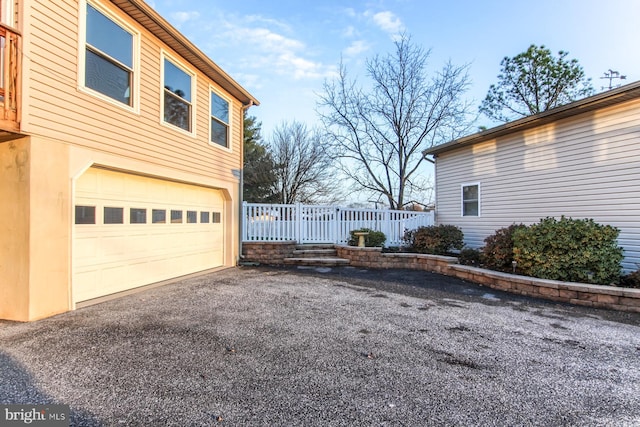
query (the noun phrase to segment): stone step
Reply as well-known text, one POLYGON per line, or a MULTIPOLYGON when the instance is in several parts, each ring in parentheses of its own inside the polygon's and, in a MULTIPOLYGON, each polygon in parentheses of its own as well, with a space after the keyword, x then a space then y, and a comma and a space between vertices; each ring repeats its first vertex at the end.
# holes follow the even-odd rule
POLYGON ((296 245, 296 250, 320 250, 333 249, 336 247, 332 244, 298 244, 300 245, 296 245))
POLYGON ((348 259, 333 257, 307 258, 305 257, 301 258, 300 257, 296 258, 285 258, 284 260, 285 264, 291 265, 312 266, 340 266, 349 265, 349 261, 348 259))
POLYGON ((305 258, 312 257, 316 258, 325 257, 337 257, 337 250, 333 249, 297 249, 293 251, 294 257, 299 258, 305 258))

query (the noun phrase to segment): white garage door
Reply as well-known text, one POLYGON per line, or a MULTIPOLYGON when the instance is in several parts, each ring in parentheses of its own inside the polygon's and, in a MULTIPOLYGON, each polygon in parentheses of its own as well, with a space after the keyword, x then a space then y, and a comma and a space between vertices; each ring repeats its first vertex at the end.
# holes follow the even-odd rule
POLYGON ((219 190, 90 167, 77 181, 75 190, 74 229, 72 265, 73 270, 72 287, 74 301, 79 302, 199 271, 223 265, 224 246, 223 235, 223 197, 219 190))

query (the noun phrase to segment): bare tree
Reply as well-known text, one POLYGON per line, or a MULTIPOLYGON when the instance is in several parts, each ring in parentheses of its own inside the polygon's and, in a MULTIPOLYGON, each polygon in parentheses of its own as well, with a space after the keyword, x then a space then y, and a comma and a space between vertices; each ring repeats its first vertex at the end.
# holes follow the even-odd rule
POLYGON ((294 121, 289 123, 284 122, 275 129, 269 145, 275 166, 274 170, 276 177, 274 192, 277 196, 278 202, 287 204, 298 202, 309 203, 333 201, 336 188, 335 182, 332 178, 332 161, 324 149, 320 132, 316 129, 308 129, 305 124, 294 121))
POLYGON ((348 79, 345 65, 341 64, 339 75, 335 80, 325 82, 318 104, 318 112, 326 129, 331 156, 338 159, 341 171, 361 189, 385 197, 391 209, 402 209, 405 200, 413 193, 419 193, 428 189, 429 183, 420 167, 425 160, 422 152, 429 147, 459 137, 468 127, 467 114, 470 106, 460 98, 468 86, 467 66, 458 67, 448 63, 430 78, 426 68, 430 53, 413 44, 409 36, 403 35, 395 43, 395 53, 384 56, 377 56, 367 62, 367 73, 372 83, 369 90, 359 88, 355 80, 348 79))

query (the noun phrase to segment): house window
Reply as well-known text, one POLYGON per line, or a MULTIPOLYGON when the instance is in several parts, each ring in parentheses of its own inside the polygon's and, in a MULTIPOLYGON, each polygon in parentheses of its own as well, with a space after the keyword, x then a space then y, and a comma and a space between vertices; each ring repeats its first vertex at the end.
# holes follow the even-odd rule
POLYGON ((13 11, 14 11, 14 0, 4 0, 0 2, 0 22, 9 26, 13 27, 15 26, 14 15, 13 11))
POLYGON ((166 210, 162 209, 153 209, 152 212, 152 223, 166 223, 166 210))
POLYGON ((132 106, 132 92, 134 69, 134 34, 121 26, 91 5, 87 3, 86 16, 86 25, 84 86, 125 105, 132 106))
POLYGON ((220 145, 224 147, 229 147, 229 101, 223 98, 212 91, 210 93, 211 102, 210 109, 210 140, 212 143, 220 145))
POLYGON ((187 211, 187 223, 197 223, 197 211, 187 211))
POLYGON ((474 183, 470 184, 462 184, 462 193, 461 197, 462 201, 462 216, 473 216, 477 217, 480 216, 480 183, 474 183))
POLYGON ((171 223, 181 223, 183 222, 182 218, 183 212, 180 210, 171 210, 171 223))
POLYGON ((175 126, 188 132, 192 132, 192 82, 193 76, 189 74, 169 60, 166 57, 163 62, 163 90, 164 122, 175 126))
POLYGON ((95 224, 96 222, 95 210, 96 210, 95 206, 89 206, 75 205, 75 224, 95 224))
POLYGON ((131 208, 130 211, 130 224, 146 224, 146 216, 147 210, 142 208, 131 208))
POLYGON ((200 223, 209 223, 210 221, 210 217, 209 212, 205 211, 201 211, 203 212, 200 212, 200 223))
POLYGON ((221 213, 219 212, 212 212, 212 223, 220 223, 221 221, 221 213))
POLYGON ((124 224, 123 217, 123 208, 117 207, 104 207, 103 212, 103 224, 124 224))

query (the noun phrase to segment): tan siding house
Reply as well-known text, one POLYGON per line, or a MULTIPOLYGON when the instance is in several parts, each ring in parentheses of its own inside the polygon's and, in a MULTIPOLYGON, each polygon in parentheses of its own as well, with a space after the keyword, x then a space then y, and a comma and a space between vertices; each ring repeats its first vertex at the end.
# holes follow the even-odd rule
POLYGON ((63 312, 113 294, 195 272, 236 265, 239 254, 239 212, 241 192, 243 110, 259 102, 152 9, 141 0, 82 0, 78 1, 0 0, 3 68, 0 92, 0 291, 0 319, 27 321, 63 312))
POLYGON ((457 225, 464 231, 466 245, 481 248, 484 239, 498 229, 516 223, 534 223, 547 216, 557 217, 592 218, 597 222, 620 228, 619 243, 625 250, 624 269, 630 271, 640 268, 640 81, 533 116, 525 118, 435 147, 425 152, 436 159, 436 223, 457 225))

